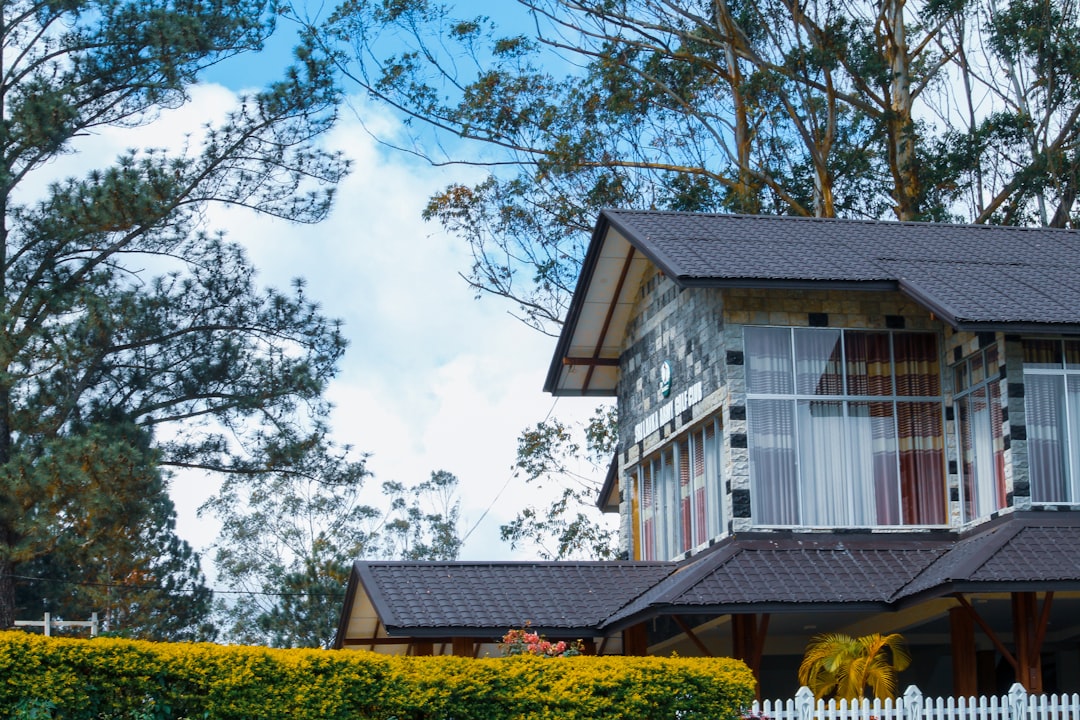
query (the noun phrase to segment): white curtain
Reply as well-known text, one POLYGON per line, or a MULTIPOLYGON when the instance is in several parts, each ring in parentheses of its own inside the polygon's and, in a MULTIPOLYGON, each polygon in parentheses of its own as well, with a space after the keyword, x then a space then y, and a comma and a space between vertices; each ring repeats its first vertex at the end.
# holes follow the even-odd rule
POLYGON ((1068 481, 1065 463, 1065 448, 1064 377, 1056 375, 1040 375, 1030 374, 1025 377, 1025 397, 1031 493, 1032 500, 1036 502, 1064 502, 1068 500, 1068 481))

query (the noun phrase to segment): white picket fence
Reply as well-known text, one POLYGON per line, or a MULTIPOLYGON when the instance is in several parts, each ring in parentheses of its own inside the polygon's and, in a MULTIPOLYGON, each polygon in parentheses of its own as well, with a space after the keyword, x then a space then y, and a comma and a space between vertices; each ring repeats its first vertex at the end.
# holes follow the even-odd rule
POLYGON ((1016 682, 1007 695, 960 698, 926 698, 916 686, 910 686, 901 697, 891 700, 866 700, 849 702, 845 700, 815 701, 813 694, 807 687, 802 687, 793 699, 755 702, 746 717, 758 720, 1080 720, 1080 694, 1029 695, 1020 684, 1016 682))

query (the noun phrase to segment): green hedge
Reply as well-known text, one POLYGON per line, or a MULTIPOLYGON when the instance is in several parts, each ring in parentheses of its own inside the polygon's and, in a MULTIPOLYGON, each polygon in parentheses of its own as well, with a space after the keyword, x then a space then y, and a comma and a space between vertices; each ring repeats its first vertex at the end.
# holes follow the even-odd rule
POLYGON ((753 698, 753 676, 742 662, 729 659, 596 657, 546 658, 523 656, 509 658, 397 657, 357 651, 283 650, 203 644, 160 644, 105 638, 86 640, 48 638, 18 631, 0 633, 0 713, 13 718, 124 719, 295 720, 496 720, 526 718, 568 720, 680 718, 690 720, 732 720, 753 698))

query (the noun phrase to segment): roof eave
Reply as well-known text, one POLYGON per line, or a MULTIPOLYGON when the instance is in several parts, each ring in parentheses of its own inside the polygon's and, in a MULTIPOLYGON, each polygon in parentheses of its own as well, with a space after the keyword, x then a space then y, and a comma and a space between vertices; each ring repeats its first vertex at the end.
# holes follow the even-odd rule
MULTIPOLYGON (((604 237, 611 225, 605 210, 601 212, 591 237, 585 257, 583 261, 563 326, 559 335, 544 385, 544 391, 553 395, 579 395, 583 393, 563 392, 558 390, 558 381, 578 322, 580 318, 586 295, 585 289, 589 282, 599 260, 604 237)), ((613 393, 604 393, 606 397, 613 393)))
POLYGON ((355 600, 357 590, 360 584, 358 570, 359 562, 354 562, 347 584, 345 596, 341 612, 335 637, 332 645, 332 649, 343 649, 345 642, 351 613, 355 600))

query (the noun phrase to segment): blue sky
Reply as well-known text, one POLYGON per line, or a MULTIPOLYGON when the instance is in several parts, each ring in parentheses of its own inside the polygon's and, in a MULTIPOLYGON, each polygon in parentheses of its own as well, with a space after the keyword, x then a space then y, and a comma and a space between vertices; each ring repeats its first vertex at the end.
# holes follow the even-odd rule
MULTIPOLYGON (((341 186, 333 215, 319 226, 297 226, 240 211, 214 210, 209 220, 247 247, 264 283, 282 288, 296 275, 308 280, 308 296, 320 301, 326 314, 343 319, 351 346, 329 395, 336 406, 333 422, 336 439, 371 454, 372 488, 386 479, 415 484, 439 468, 456 474, 461 482, 463 531, 471 532, 462 552, 463 559, 501 559, 533 556, 529 551, 512 552, 498 537, 498 527, 537 494, 512 473, 518 432, 553 412, 561 417, 586 418, 596 403, 589 399, 556 401, 541 390, 555 341, 529 329, 508 314, 509 306, 495 299, 479 301, 459 276, 471 263, 464 244, 419 218, 428 196, 449 182, 467 180, 474 169, 435 168, 381 146, 368 133, 392 140, 402 129, 395 118, 361 98, 351 98, 349 111, 326 142, 353 157, 355 171, 341 186)), ((213 69, 193 94, 192 104, 157 123, 147 136, 151 145, 170 127, 177 135, 225 109, 239 91, 272 81, 288 61, 291 43, 272 38, 265 55, 230 60, 213 69)), ((216 522, 196 518, 196 509, 214 489, 208 479, 180 477, 174 484, 179 530, 197 549, 206 550, 216 535, 216 522)), ((142 145, 137 135, 117 133, 116 148, 142 145)), ((98 152, 107 153, 112 145, 99 143, 98 152)))

